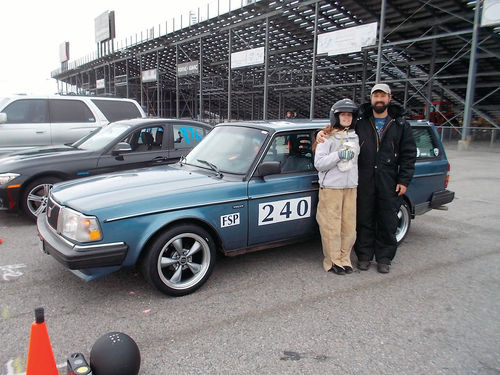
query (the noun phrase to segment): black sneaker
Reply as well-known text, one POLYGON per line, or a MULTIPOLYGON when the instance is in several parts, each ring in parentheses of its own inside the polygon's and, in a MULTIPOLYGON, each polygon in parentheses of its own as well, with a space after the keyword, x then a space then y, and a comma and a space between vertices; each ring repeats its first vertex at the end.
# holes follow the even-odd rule
POLYGON ((345 269, 339 266, 334 264, 330 271, 338 275, 344 275, 346 274, 345 269))
POLYGON ((353 268, 349 266, 344 266, 344 269, 346 274, 350 274, 353 273, 353 268))
POLYGON ((370 261, 358 261, 357 268, 362 271, 365 271, 369 269, 370 265, 370 261))
POLYGON ((378 263, 377 266, 377 271, 380 273, 389 273, 390 271, 390 266, 391 265, 387 264, 378 263))

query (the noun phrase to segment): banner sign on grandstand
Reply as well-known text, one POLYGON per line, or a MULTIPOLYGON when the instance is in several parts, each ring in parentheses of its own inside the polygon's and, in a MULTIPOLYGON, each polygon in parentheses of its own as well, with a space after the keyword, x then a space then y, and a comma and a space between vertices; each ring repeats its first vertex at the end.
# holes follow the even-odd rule
POLYGON ((100 79, 96 80, 96 89, 104 89, 105 87, 105 79, 100 79))
POLYGON ((198 60, 194 60, 189 62, 183 63, 177 65, 177 76, 180 77, 190 75, 195 75, 199 74, 199 62, 198 60))
POLYGON ((371 23, 331 32, 320 34, 318 35, 317 46, 317 55, 328 53, 328 56, 358 52, 360 52, 363 47, 377 44, 376 43, 377 37, 377 28, 378 22, 371 23))
POLYGON ((500 24, 500 0, 484 0, 482 12, 481 22, 481 26, 492 26, 500 24))
POLYGON ((260 47, 258 48, 250 49, 242 51, 231 53, 231 69, 234 69, 242 67, 257 65, 264 64, 264 47, 260 47))
POLYGON ((141 78, 143 83, 146 82, 152 82, 157 81, 158 76, 157 75, 157 69, 151 69, 149 70, 145 70, 141 72, 141 78))
POLYGON ((115 76, 114 80, 115 84, 115 86, 126 86, 127 84, 127 76, 126 74, 124 75, 119 75, 115 76))

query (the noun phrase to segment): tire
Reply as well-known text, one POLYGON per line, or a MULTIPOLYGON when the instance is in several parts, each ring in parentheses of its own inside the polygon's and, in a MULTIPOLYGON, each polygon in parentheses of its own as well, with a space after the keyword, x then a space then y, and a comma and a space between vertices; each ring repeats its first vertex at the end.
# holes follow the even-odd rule
POLYGON ((396 232, 396 236, 397 244, 400 245, 403 241, 409 231, 411 223, 411 214, 410 209, 407 203, 403 202, 401 205, 397 215, 398 215, 398 224, 396 232))
POLYGON ((181 224, 167 230, 156 239, 148 250, 141 264, 141 269, 144 276, 149 283, 162 292, 171 296, 182 296, 192 293, 203 285, 211 274, 216 258, 215 246, 212 237, 203 229, 197 225, 181 224), (189 252, 195 250, 190 254, 189 252))
POLYGON ((49 193, 55 183, 60 182, 61 179, 52 176, 48 176, 36 180, 30 183, 24 191, 22 197, 22 203, 23 209, 26 215, 35 221, 36 221, 38 216, 45 211, 47 204, 49 193))

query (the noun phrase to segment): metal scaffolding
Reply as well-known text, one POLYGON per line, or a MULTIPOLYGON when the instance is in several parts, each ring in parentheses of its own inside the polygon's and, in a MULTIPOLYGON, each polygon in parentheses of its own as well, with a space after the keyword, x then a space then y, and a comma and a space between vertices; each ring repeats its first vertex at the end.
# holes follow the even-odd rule
POLYGON ((498 128, 500 115, 500 30, 498 26, 479 27, 480 1, 446 0, 348 0, 336 1, 314 0, 261 0, 212 17, 200 22, 173 31, 137 39, 124 44, 108 46, 105 52, 69 63, 52 73, 52 77, 75 88, 78 94, 111 95, 135 98, 154 116, 195 118, 216 122, 228 119, 239 120, 283 118, 288 109, 302 118, 327 118, 331 104, 340 98, 349 97, 359 103, 368 100, 369 87, 378 81, 390 83, 394 101, 406 108, 410 116, 427 118, 441 110, 435 106, 436 101, 453 107, 452 115, 447 114, 444 125, 454 126, 463 138, 468 134, 460 131, 460 126, 467 125, 468 115, 498 128), (377 43, 363 47, 361 51, 339 55, 317 54, 318 35, 374 22, 384 26, 379 29, 377 43), (231 68, 231 53, 264 47, 264 64, 231 68), (187 63, 198 65, 195 74, 178 75, 178 65, 187 63), (157 79, 149 82, 141 80, 141 72, 157 69, 157 79), (104 88, 97 88, 95 81, 105 79, 104 88))

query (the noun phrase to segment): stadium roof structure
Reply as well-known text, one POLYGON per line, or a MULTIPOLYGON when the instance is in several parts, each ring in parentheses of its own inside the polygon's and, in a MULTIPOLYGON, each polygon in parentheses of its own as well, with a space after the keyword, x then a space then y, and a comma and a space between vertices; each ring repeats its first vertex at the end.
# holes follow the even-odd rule
POLYGON ((166 31, 162 34, 160 28, 150 30, 147 37, 120 43, 111 41, 97 53, 66 64, 51 74, 59 83, 74 86, 79 94, 114 95, 135 98, 145 106, 151 115, 167 117, 190 117, 216 120, 239 119, 243 120, 284 118, 287 111, 297 112, 300 118, 327 118, 332 103, 347 96, 359 103, 369 100, 369 88, 376 82, 385 82, 391 85, 394 102, 403 106, 414 116, 424 113, 429 116, 432 101, 449 102, 453 107, 454 117, 447 116, 448 123, 458 125, 465 108, 471 110, 474 117, 483 119, 491 126, 498 127, 500 114, 500 29, 498 25, 480 27, 478 2, 459 0, 318 0, 242 1, 235 9, 213 16, 208 6, 205 18, 198 13, 197 21, 185 27, 165 26, 166 31), (341 53, 322 53, 316 41, 327 33, 343 30, 354 33, 355 27, 374 23, 383 24, 382 38, 378 27, 375 38, 356 51, 341 53), (236 58, 235 53, 243 51, 254 53, 244 66, 229 68, 236 58), (179 64, 192 68, 190 74, 177 73, 179 64), (146 70, 152 73, 153 80, 149 82, 142 76, 146 70), (99 80, 104 83, 99 89, 95 83, 99 80), (256 56, 258 63, 248 62, 256 56))

